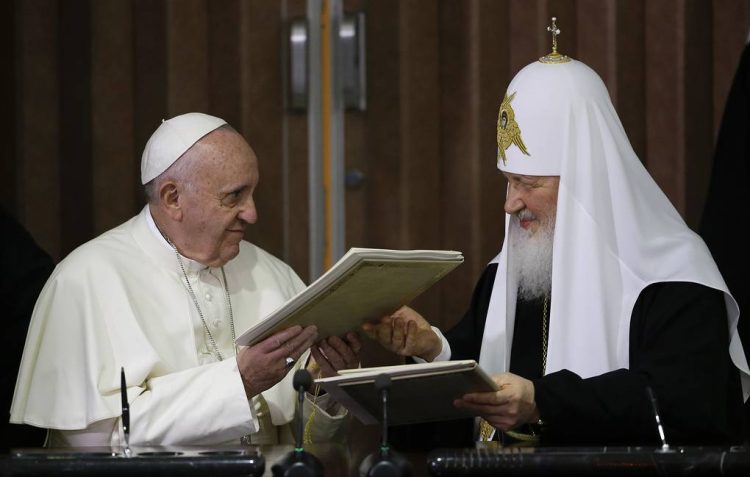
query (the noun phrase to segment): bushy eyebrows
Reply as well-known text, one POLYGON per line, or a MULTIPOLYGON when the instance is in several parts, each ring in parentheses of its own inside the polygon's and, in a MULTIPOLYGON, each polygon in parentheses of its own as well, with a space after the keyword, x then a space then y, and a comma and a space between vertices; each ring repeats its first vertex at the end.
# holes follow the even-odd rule
POLYGON ((227 195, 241 192, 252 189, 258 184, 253 184, 248 182, 246 183, 240 183, 227 185, 227 186, 223 188, 218 192, 222 195, 227 195))
POLYGON ((526 184, 534 184, 538 182, 542 179, 541 176, 533 176, 504 173, 505 178, 510 182, 520 182, 526 184))

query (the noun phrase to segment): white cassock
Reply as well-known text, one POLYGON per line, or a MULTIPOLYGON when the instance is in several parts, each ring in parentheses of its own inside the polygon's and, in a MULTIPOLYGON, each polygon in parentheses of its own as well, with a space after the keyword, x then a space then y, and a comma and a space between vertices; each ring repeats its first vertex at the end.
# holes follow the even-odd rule
MULTIPOLYGON (((249 434, 253 443, 292 442, 288 424, 293 420, 296 396, 291 384, 293 370, 279 383, 248 402, 236 362, 229 315, 229 307, 220 268, 209 268, 182 256, 183 265, 212 335, 225 360, 219 362, 190 295, 176 253, 157 231, 146 205, 139 215, 76 249, 58 265, 42 291, 31 320, 11 410, 11 422, 51 429, 49 441, 53 444, 117 445, 121 440, 120 367, 125 368, 131 412, 131 445, 209 445, 238 442, 241 437, 249 434)), ((239 255, 224 266, 236 332, 241 333, 303 289, 305 285, 289 266, 257 247, 243 240, 239 255)), ((345 423, 343 412, 328 414, 323 407, 337 408, 324 397, 319 399, 313 425, 313 440, 334 439, 345 423)), ((308 397, 305 407, 308 414, 313 406, 308 397)), ((298 362, 297 367, 306 361, 307 353, 298 362)))

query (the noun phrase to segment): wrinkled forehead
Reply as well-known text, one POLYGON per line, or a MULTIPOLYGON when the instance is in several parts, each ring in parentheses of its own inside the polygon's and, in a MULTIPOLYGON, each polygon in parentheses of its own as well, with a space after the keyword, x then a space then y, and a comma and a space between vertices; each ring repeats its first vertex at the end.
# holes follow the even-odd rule
POLYGON ((192 180, 199 182, 209 182, 215 186, 222 187, 226 184, 244 184, 253 185, 257 183, 259 178, 257 158, 253 150, 240 134, 230 128, 220 128, 208 134, 190 148, 178 161, 186 161, 185 166, 191 170, 192 180))
POLYGON ((501 171, 502 175, 509 181, 514 181, 528 183, 534 183, 538 182, 545 183, 549 183, 553 181, 559 181, 559 175, 550 175, 546 176, 542 175, 533 175, 519 174, 511 172, 505 171, 501 171))

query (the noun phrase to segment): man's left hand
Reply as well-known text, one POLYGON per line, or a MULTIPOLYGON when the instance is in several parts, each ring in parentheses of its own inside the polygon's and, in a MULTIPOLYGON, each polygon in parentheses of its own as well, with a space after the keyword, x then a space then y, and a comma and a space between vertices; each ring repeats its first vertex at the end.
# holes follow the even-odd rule
POLYGON ((539 418, 539 414, 534 397, 534 386, 532 382, 514 374, 508 373, 503 373, 492 377, 501 390, 495 392, 475 393, 467 394, 453 402, 456 407, 467 409, 482 417, 493 426, 503 431, 511 430, 523 424, 536 422, 539 418))
POLYGON ((359 353, 362 347, 360 339, 357 333, 353 332, 349 332, 342 337, 332 336, 317 343, 311 347, 311 351, 313 358, 319 367, 321 372, 321 377, 328 377, 338 375, 337 370, 346 369, 357 368, 360 362, 359 353))

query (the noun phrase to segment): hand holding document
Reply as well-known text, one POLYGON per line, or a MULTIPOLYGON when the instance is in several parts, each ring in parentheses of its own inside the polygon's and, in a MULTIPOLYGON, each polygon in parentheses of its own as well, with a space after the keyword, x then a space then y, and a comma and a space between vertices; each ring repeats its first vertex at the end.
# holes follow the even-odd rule
POLYGON ((308 287, 261 321, 240 335, 236 340, 237 345, 249 346, 256 343, 276 332, 294 325, 316 325, 321 340, 331 336, 339 336, 349 331, 358 329, 362 323, 392 313, 403 305, 408 303, 464 261, 462 253, 454 251, 416 250, 403 251, 399 250, 352 248, 327 272, 308 287))
POLYGON ((345 407, 365 425, 378 423, 380 414, 380 396, 375 387, 375 380, 378 375, 385 374, 391 377, 388 414, 389 424, 396 425, 465 418, 475 416, 470 410, 456 408, 452 402, 468 393, 497 391, 498 387, 489 375, 484 372, 474 360, 464 360, 365 368, 339 371, 339 376, 317 379, 316 382, 338 402, 345 407))

